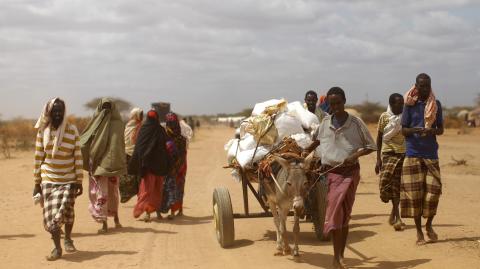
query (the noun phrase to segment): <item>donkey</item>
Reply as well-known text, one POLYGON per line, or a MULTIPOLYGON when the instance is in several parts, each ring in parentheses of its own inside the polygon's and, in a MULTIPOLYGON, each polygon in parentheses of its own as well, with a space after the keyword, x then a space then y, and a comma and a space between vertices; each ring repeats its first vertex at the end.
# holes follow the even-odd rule
POLYGON ((270 209, 272 213, 277 233, 277 238, 276 242, 277 246, 276 256, 292 254, 295 256, 299 256, 298 239, 300 230, 299 219, 303 213, 304 207, 304 197, 308 188, 308 182, 305 169, 309 168, 313 158, 313 152, 303 160, 291 162, 277 155, 274 156, 274 161, 280 165, 280 169, 276 175, 271 177, 273 180, 265 185, 265 192, 270 209), (294 244, 293 253, 288 243, 286 225, 286 220, 290 210, 293 206, 294 212, 294 224, 293 228, 294 244))

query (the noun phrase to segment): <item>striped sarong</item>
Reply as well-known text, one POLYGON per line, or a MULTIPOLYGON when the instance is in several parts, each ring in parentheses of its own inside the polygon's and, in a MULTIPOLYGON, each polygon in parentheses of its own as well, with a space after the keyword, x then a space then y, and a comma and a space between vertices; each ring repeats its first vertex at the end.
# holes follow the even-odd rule
POLYGON ((43 212, 44 226, 45 230, 51 233, 57 231, 65 224, 73 224, 75 217, 74 209, 75 199, 73 184, 63 184, 41 183, 43 199, 43 212))
POLYGON ((401 217, 406 218, 412 218, 422 216, 425 218, 431 217, 436 215, 439 199, 442 192, 442 187, 439 164, 438 160, 432 159, 427 159, 411 157, 406 157, 403 164, 401 186, 400 200, 401 208, 401 217))
POLYGON ((382 154, 382 165, 380 175, 379 187, 380 191, 380 198, 383 202, 387 203, 391 200, 395 198, 400 198, 400 185, 402 172, 402 168, 405 155, 402 153, 386 152, 382 154))

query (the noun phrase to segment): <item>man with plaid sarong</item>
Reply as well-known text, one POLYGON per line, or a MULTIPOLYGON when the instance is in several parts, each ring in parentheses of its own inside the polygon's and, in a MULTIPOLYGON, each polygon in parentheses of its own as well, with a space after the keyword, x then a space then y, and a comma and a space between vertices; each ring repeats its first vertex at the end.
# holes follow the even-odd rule
POLYGON ((384 203, 392 202, 392 208, 389 219, 389 224, 393 226, 396 231, 402 231, 405 225, 400 218, 399 206, 400 200, 400 185, 403 161, 405 156, 405 139, 401 131, 401 120, 404 103, 402 95, 395 93, 389 97, 389 105, 387 111, 381 114, 378 124, 377 148, 382 149, 377 151, 377 162, 375 168, 376 175, 380 173, 380 180, 379 184, 380 194, 380 198, 384 203))
POLYGON ((426 243, 422 229, 421 217, 427 218, 426 227, 427 236, 430 242, 434 242, 438 240, 438 236, 433 229, 432 223, 437 211, 439 199, 442 191, 442 187, 438 157, 438 144, 435 136, 443 134, 443 123, 442 108, 440 102, 436 100, 431 87, 431 78, 426 74, 422 73, 417 76, 415 85, 405 96, 405 105, 402 118, 402 132, 406 138, 406 157, 403 164, 401 186, 401 216, 404 218, 414 218, 417 232, 417 245, 423 245, 426 243))
POLYGON ((65 251, 70 253, 76 251, 71 235, 75 218, 74 207, 76 197, 82 194, 83 190, 82 185, 83 172, 82 171, 82 156, 80 151, 79 138, 79 134, 75 126, 66 122, 65 111, 66 110, 64 101, 58 98, 54 98, 46 104, 44 109, 35 127, 38 129, 35 151, 35 161, 34 176, 35 184, 33 193, 35 201, 39 201, 43 208, 43 221, 45 230, 51 234, 55 247, 46 259, 49 261, 54 261, 62 257, 61 236, 61 228, 65 224, 65 238, 64 243, 65 251))

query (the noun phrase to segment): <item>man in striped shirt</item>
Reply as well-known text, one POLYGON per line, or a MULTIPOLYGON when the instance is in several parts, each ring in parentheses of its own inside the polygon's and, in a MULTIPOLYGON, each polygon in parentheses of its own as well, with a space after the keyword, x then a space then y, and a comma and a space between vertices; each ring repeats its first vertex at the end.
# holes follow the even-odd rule
POLYGON ((46 104, 44 109, 35 127, 38 129, 36 141, 34 177, 35 183, 33 195, 42 197, 44 225, 44 227, 52 236, 55 246, 50 255, 45 258, 50 261, 59 259, 62 255, 62 250, 60 239, 61 228, 65 223, 65 237, 64 244, 66 252, 76 252, 71 235, 74 222, 74 210, 75 198, 83 193, 82 183, 83 173, 82 167, 83 165, 79 142, 79 135, 75 126, 66 122, 65 115, 65 105, 64 101, 58 98, 54 98, 46 104))

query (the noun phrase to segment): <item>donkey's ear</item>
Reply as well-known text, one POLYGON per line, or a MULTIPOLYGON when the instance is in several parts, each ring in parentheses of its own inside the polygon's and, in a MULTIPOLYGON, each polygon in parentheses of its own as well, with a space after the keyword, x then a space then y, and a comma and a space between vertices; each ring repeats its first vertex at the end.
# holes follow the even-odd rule
POLYGON ((313 151, 305 158, 304 163, 304 168, 306 169, 310 169, 310 167, 312 163, 314 156, 315 151, 313 151))
POLYGON ((273 155, 273 159, 280 164, 283 168, 287 170, 288 169, 290 165, 289 165, 288 161, 281 157, 277 155, 273 155))

